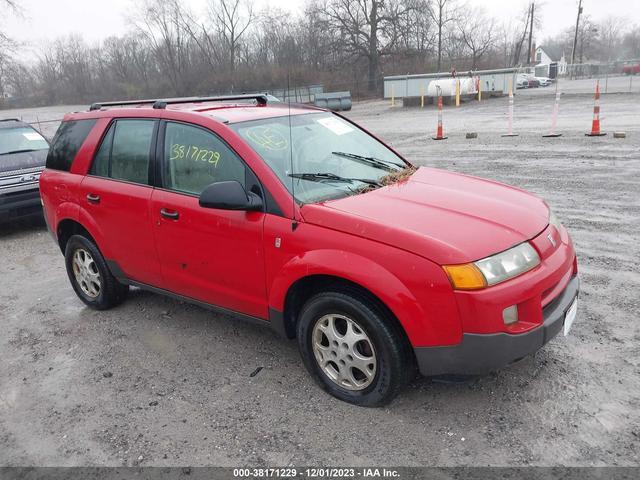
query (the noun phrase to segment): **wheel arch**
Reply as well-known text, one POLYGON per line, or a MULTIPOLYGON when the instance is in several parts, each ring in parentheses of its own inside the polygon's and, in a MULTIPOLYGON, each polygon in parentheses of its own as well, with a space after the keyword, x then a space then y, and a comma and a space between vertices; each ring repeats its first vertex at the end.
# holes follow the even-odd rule
POLYGON ((104 241, 104 236, 102 228, 95 220, 88 211, 83 208, 76 205, 76 209, 68 212, 64 215, 61 213, 57 215, 58 221, 55 227, 55 231, 59 246, 64 255, 67 241, 73 234, 82 234, 91 240, 106 259, 111 259, 111 253, 107 243, 104 241))
POLYGON ((287 292, 285 299, 283 315, 286 336, 289 338, 295 338, 295 327, 297 320, 297 314, 305 303, 313 296, 320 292, 331 291, 346 293, 374 303, 391 319, 397 324, 397 327, 404 331, 400 323, 395 315, 387 305, 371 291, 357 283, 339 276, 323 274, 315 274, 300 278, 292 284, 287 292))
POLYGON ((426 317, 419 303, 407 287, 394 275, 376 262, 364 257, 342 251, 323 250, 305 253, 304 257, 296 257, 286 264, 272 283, 269 296, 270 316, 276 330, 288 338, 294 338, 298 312, 304 303, 316 293, 333 289, 346 290, 378 304, 381 308, 396 324, 402 334, 411 344, 411 328, 407 328, 418 319, 422 320, 426 317))
POLYGON ((97 246, 94 236, 80 223, 76 220, 69 218, 65 218, 59 222, 56 228, 56 234, 59 247, 64 256, 66 248, 66 246, 70 238, 74 235, 80 235, 84 236, 93 242, 97 246))

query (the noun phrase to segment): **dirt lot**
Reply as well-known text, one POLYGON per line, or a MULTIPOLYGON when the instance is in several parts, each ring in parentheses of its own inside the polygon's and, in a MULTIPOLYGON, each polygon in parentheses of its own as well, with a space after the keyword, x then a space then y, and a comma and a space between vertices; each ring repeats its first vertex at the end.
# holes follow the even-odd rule
POLYGON ((386 409, 363 409, 344 404, 319 391, 304 370, 294 343, 281 340, 270 330, 145 292, 135 290, 126 304, 109 312, 90 312, 75 296, 66 278, 62 256, 41 223, 22 222, 0 227, 0 465, 242 465, 246 464, 299 465, 638 465, 640 461, 640 245, 640 94, 606 95, 602 101, 603 130, 626 130, 627 139, 583 137, 590 126, 592 101, 587 95, 563 96, 558 139, 540 138, 549 127, 552 98, 523 94, 517 96, 515 129, 522 135, 508 139, 498 136, 506 130, 506 99, 497 99, 445 110, 446 142, 431 141, 436 125, 435 110, 392 108, 385 102, 358 103, 349 115, 383 138, 418 165, 430 165, 495 179, 534 191, 548 200, 572 233, 578 251, 583 285, 579 316, 569 336, 557 338, 535 356, 488 376, 463 383, 437 383, 427 379, 416 380, 386 409), (466 131, 479 132, 479 139, 465 140, 466 131))

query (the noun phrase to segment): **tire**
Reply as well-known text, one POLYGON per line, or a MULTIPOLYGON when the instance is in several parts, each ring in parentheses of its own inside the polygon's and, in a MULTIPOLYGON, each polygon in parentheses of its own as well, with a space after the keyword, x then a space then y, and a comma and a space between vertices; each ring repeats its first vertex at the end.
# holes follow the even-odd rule
POLYGON ((375 302, 357 292, 337 291, 317 294, 306 302, 299 313, 297 327, 297 339, 300 352, 306 368, 320 387, 340 400, 363 407, 378 407, 389 403, 406 383, 415 377, 415 361, 408 341, 394 320, 375 302))
POLYGON ((68 240, 65 251, 65 261, 67 273, 72 286, 79 298, 89 307, 96 310, 105 310, 117 306, 126 299, 129 287, 118 282, 111 273, 102 255, 92 240, 80 235, 74 235, 68 240))

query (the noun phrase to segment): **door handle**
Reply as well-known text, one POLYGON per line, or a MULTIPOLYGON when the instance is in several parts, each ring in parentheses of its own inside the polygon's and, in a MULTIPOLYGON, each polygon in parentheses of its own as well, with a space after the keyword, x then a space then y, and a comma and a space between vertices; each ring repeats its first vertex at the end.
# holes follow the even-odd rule
POLYGON ((161 216, 168 219, 173 220, 178 220, 180 215, 179 216, 179 212, 165 209, 166 208, 162 208, 160 211, 161 216))
POLYGON ((91 194, 91 193, 86 196, 88 202, 94 204, 99 204, 100 202, 100 196, 95 194, 91 194))

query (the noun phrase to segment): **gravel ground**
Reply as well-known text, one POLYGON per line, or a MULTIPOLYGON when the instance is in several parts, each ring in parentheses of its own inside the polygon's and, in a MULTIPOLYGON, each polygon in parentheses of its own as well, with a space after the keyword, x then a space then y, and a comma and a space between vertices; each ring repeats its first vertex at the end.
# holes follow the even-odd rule
MULTIPOLYGON (((640 254, 640 94, 619 94, 602 97, 602 122, 604 131, 625 130, 627 139, 583 137, 591 124, 592 100, 588 95, 563 96, 559 129, 565 135, 557 139, 541 139, 550 124, 552 99, 523 94, 516 99, 516 138, 500 138, 506 127, 506 98, 446 108, 444 119, 448 141, 431 141, 436 125, 435 110, 390 108, 387 102, 358 103, 348 115, 386 140, 414 162, 491 178, 531 190, 547 199, 571 231, 578 251, 583 286, 579 315, 569 336, 557 338, 534 356, 487 376, 453 384, 417 379, 386 409, 366 409, 350 406, 321 392, 305 372, 293 342, 281 340, 270 330, 146 292, 134 291, 123 306, 105 313, 88 310, 75 296, 66 277, 62 257, 41 222, 18 222, 0 227, 0 465, 89 465, 374 465, 640 465, 640 328, 639 324, 640 254), (465 140, 466 131, 478 132, 479 139, 465 140)), ((9 113, 34 116, 34 110, 9 113)), ((65 109, 47 111, 51 118, 65 109)))

